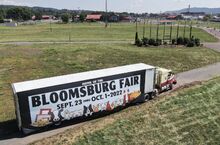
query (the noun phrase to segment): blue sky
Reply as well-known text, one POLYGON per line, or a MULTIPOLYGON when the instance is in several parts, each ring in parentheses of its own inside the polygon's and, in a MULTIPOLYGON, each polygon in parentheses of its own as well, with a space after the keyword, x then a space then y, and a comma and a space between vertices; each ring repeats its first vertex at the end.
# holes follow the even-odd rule
MULTIPOLYGON (((220 0, 108 0, 109 6, 109 10, 111 11, 124 12, 122 11, 132 12, 136 12, 140 13, 145 12, 155 12, 159 13, 160 11, 162 12, 170 10, 176 10, 188 7, 189 4, 191 4, 191 7, 220 7, 220 0)), ((20 5, 35 6, 51 7, 61 9, 77 9, 98 10, 104 10, 104 8, 105 0, 0 0, 0 4, 20 5)))

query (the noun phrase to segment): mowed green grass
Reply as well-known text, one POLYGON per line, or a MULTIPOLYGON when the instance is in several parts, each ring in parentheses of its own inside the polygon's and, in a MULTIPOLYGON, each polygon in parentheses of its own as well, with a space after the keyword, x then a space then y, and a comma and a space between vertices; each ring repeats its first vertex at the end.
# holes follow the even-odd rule
POLYGON ((131 145, 135 144, 158 145, 204 145, 202 144, 218 145, 220 141, 220 77, 206 82, 202 83, 192 87, 183 89, 165 96, 162 96, 151 101, 143 104, 130 107, 120 112, 98 119, 87 122, 80 126, 75 126, 74 129, 69 129, 64 132, 33 143, 31 144, 37 145, 46 144, 50 145, 54 144, 77 145, 108 145, 113 144, 122 145, 126 144, 131 145))
MULTIPOLYGON (((115 121, 114 123, 106 125, 103 129, 96 130, 95 132, 91 133, 84 134, 81 138, 77 140, 74 144, 79 145, 83 145, 88 144, 92 145, 115 144, 150 144, 162 144, 172 145, 178 144, 187 145, 191 144, 196 145, 208 144, 212 145, 216 145, 220 143, 220 78, 217 78, 208 82, 197 88, 191 89, 182 93, 177 94, 175 97, 164 98, 149 107, 145 104, 138 108, 134 114, 130 114, 128 112, 124 119, 122 118, 115 121)), ((63 138, 58 138, 61 140, 53 143, 62 144, 73 144, 71 141, 71 136, 67 136, 70 138, 65 138, 65 134, 63 134, 63 138)))
POLYGON ((54 76, 99 69, 123 65, 138 63, 143 63, 163 67, 174 70, 176 73, 200 67, 220 61, 220 54, 212 50, 203 48, 187 48, 183 47, 163 48, 156 48, 145 47, 139 48, 130 44, 39 44, 37 45, 0 45, 0 122, 4 122, 13 119, 15 119, 13 98, 11 86, 11 83, 54 76))
MULTIPOLYGON (((52 31, 51 33, 50 24, 46 24, 42 24, 30 25, 20 25, 17 27, 8 27, 0 26, 0 42, 23 41, 81 41, 85 42, 90 41, 130 41, 128 42, 134 41, 135 33, 136 32, 135 23, 111 23, 108 29, 104 28, 104 24, 98 23, 83 23, 61 24, 51 24, 52 31)), ((195 37, 200 38, 202 42, 216 42, 217 40, 216 38, 200 29, 196 28, 193 28, 193 33, 191 34, 195 37)), ((139 37, 142 38, 143 36, 143 24, 138 24, 139 37)), ((150 28, 149 24, 146 24, 146 31, 145 36, 149 38, 150 36, 150 28)), ((152 25, 152 38, 156 38, 156 25, 152 25)), ((177 31, 177 27, 173 26, 172 37, 176 39, 177 31)), ((160 26, 159 33, 159 38, 162 39, 163 37, 163 26, 160 26)), ((166 28, 166 35, 170 35, 170 28, 168 25, 166 28)), ((183 36, 183 27, 181 27, 179 32, 179 36, 183 36)), ((189 37, 189 27, 186 30, 186 37, 189 37)))
MULTIPOLYGON (((206 21, 208 22, 198 21, 193 21, 193 25, 195 25, 201 27, 206 27, 211 28, 220 29, 220 22, 214 22, 206 21)), ((183 21, 182 24, 184 23, 183 21)))

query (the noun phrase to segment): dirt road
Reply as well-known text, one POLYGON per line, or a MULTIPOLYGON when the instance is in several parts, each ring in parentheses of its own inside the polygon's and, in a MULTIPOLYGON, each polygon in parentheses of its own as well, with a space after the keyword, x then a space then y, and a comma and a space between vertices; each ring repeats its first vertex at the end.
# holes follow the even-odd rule
MULTIPOLYGON (((176 87, 176 88, 196 81, 205 81, 213 78, 220 75, 220 62, 218 63, 201 68, 181 73, 177 75, 178 84, 176 87)), ((61 128, 56 129, 45 132, 39 133, 24 137, 19 133, 12 134, 8 136, 3 137, 2 140, 0 137, 0 144, 3 145, 11 145, 15 144, 18 145, 22 145, 27 144, 40 139, 55 135, 64 131, 67 129, 73 129, 77 126, 85 124, 83 123, 79 123, 81 124, 72 125, 61 128)))

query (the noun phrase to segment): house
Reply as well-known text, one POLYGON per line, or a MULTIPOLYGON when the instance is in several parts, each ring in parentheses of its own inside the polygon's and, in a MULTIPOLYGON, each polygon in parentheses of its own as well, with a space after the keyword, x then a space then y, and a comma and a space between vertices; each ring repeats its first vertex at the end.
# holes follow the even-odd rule
POLYGON ((133 20, 131 16, 122 16, 121 19, 122 22, 132 22, 132 20, 133 20))
POLYGON ((102 15, 100 14, 90 14, 86 16, 86 21, 101 21, 102 15))
POLYGON ((220 22, 220 18, 215 18, 213 19, 209 20, 212 22, 220 22))
POLYGON ((72 18, 72 22, 79 22, 80 20, 80 15, 76 15, 72 18))
POLYGON ((4 23, 5 26, 10 27, 17 27, 18 25, 18 23, 14 22, 10 22, 8 23, 4 23))
POLYGON ((12 23, 14 21, 11 19, 4 19, 3 22, 6 23, 12 23))
POLYGON ((115 14, 111 15, 109 18, 109 22, 118 22, 119 20, 119 15, 115 14))
POLYGON ((181 14, 184 19, 192 20, 196 20, 203 19, 205 15, 205 13, 203 12, 185 12, 181 13, 181 14))
POLYGON ((42 20, 49 20, 50 18, 50 16, 48 15, 42 15, 42 20))
POLYGON ((168 20, 176 20, 177 19, 177 15, 170 15, 165 18, 168 20))
MULTIPOLYGON (((49 19, 57 20, 57 18, 55 16, 43 15, 41 16, 41 20, 51 20, 49 19)), ((36 20, 36 16, 34 16, 36 15, 32 16, 32 20, 36 20)))
POLYGON ((174 24, 174 21, 168 20, 163 20, 159 21, 159 24, 164 25, 169 25, 174 24))

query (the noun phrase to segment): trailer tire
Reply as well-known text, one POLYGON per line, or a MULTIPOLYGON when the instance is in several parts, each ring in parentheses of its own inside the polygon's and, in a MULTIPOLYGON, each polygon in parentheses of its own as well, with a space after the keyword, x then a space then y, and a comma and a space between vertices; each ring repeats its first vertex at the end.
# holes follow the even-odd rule
POLYGON ((21 130, 24 135, 28 135, 34 132, 35 132, 35 130, 26 128, 21 128, 21 130))
POLYGON ((170 84, 168 90, 172 90, 173 88, 173 84, 170 84))
POLYGON ((60 126, 62 122, 60 120, 59 122, 55 122, 54 125, 56 126, 60 126))
POLYGON ((149 94, 145 94, 145 102, 149 101, 150 99, 151 98, 149 94))
POLYGON ((155 89, 153 93, 151 98, 153 99, 159 96, 159 90, 157 89, 155 89))

